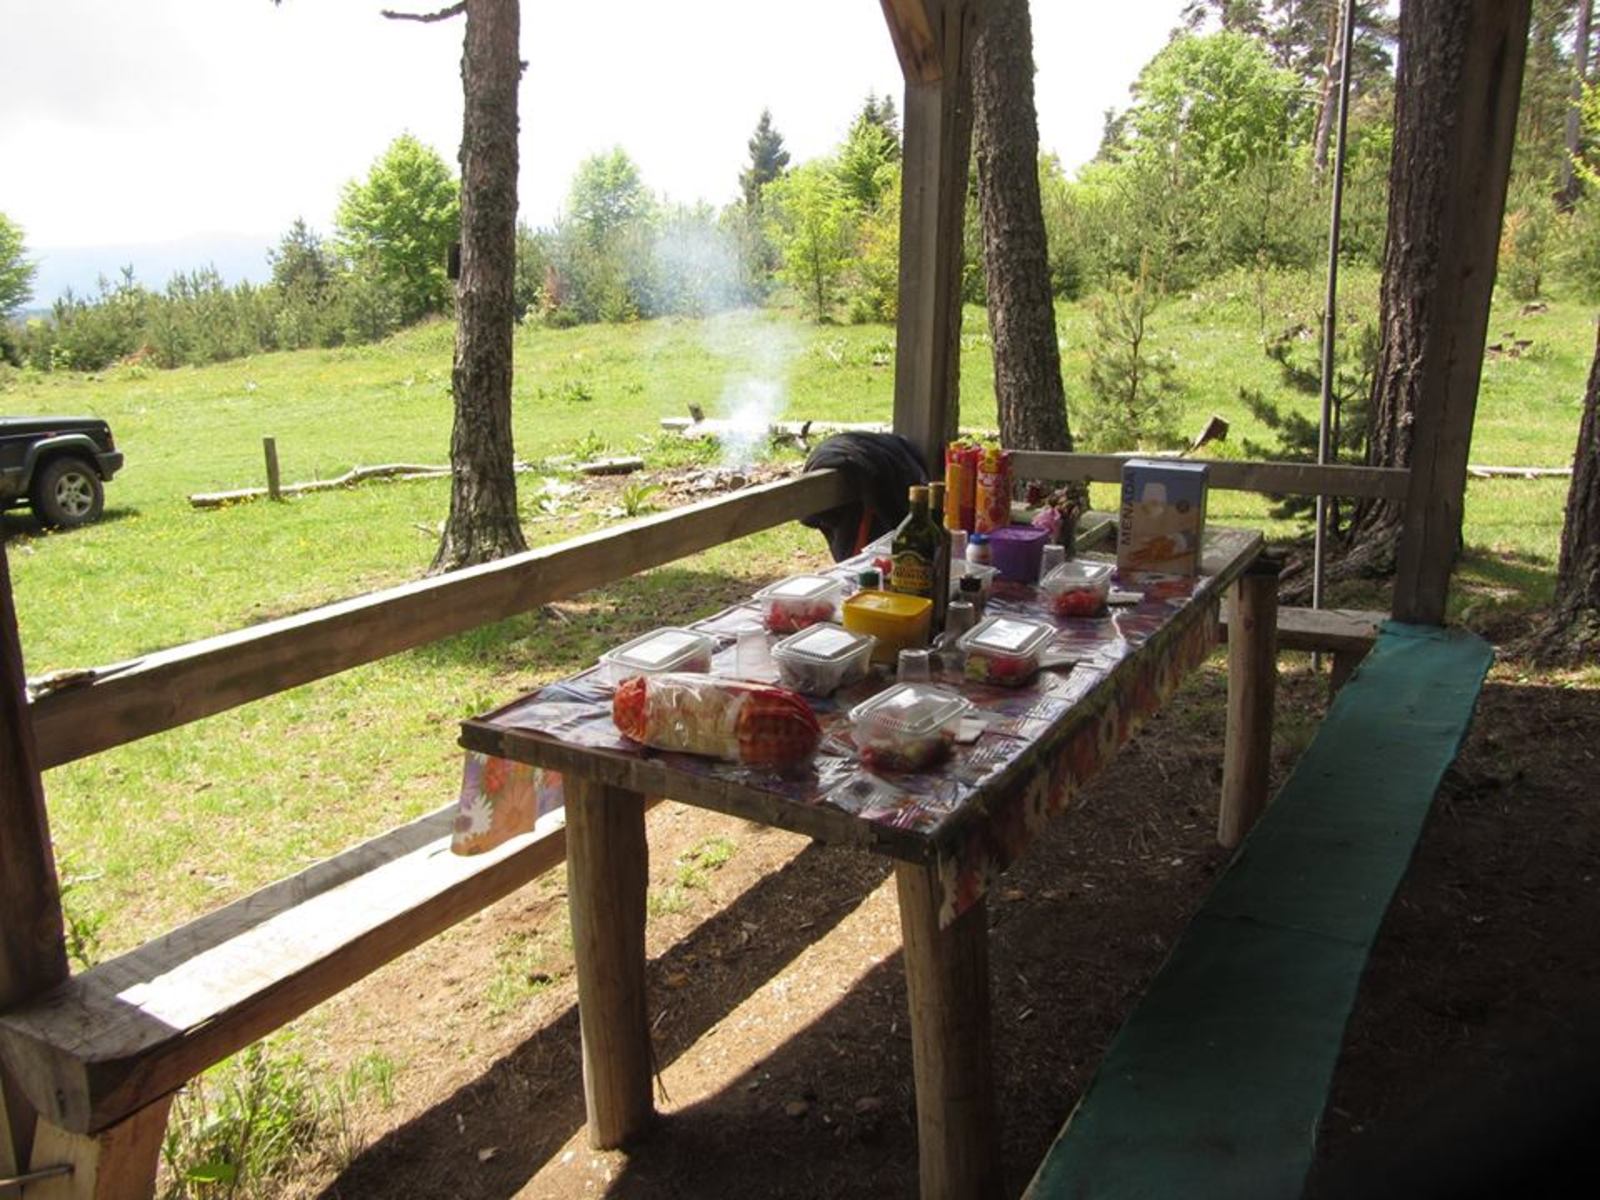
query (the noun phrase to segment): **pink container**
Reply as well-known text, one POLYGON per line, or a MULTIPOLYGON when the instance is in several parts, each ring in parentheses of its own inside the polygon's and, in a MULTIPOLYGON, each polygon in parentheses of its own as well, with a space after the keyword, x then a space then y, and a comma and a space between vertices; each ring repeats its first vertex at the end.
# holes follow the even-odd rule
POLYGON ((1043 551, 1049 536, 1045 530, 1029 526, 1013 525, 993 530, 990 535, 991 563, 998 571, 1001 578, 1012 581, 1033 584, 1039 580, 1043 551))

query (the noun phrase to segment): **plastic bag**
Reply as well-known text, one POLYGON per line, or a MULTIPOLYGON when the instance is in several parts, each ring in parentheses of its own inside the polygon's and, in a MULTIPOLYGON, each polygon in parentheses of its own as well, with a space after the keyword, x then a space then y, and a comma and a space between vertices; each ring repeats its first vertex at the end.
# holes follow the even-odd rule
POLYGON ((613 722, 626 737, 658 749, 704 755, 752 766, 787 766, 810 758, 820 742, 821 728, 809 705, 796 693, 779 687, 694 674, 665 674, 631 678, 617 687, 613 701, 613 722))

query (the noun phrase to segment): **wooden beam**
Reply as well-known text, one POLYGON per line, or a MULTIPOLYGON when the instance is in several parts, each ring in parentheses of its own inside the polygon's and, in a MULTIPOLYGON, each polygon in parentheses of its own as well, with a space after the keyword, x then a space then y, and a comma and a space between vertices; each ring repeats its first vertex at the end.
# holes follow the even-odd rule
POLYGON ((39 1170, 67 1164, 72 1172, 28 1185, 26 1192, 28 1200, 149 1200, 154 1194, 167 1120, 173 1097, 169 1093, 98 1135, 75 1134, 41 1122, 35 1146, 34 1169, 39 1170))
POLYGON ((565 860, 567 832, 554 818, 483 854, 462 857, 450 851, 454 804, 348 850, 200 918, 67 981, 34 1003, 0 1016, 0 1058, 13 1067, 27 1095, 49 1121, 74 1133, 92 1133, 106 1129, 436 934, 503 897, 565 860))
POLYGON ((41 696, 32 706, 42 766, 52 767, 476 627, 845 502, 854 497, 847 480, 835 471, 819 471, 698 503, 476 567, 410 583, 150 655, 89 684, 41 696))
MULTIPOLYGON (((4 718, 0 736, 0 1011, 36 997, 67 977, 68 971, 59 884, 53 855, 33 728, 25 692, 25 673, 4 539, 0 539, 0 710, 4 718)), ((36 1115, 11 1076, 0 1069, 0 1108, 6 1119, 0 1134, 0 1167, 13 1172, 29 1161, 36 1115)))
MULTIPOLYGON (((1208 469, 1208 487, 1218 490, 1234 490, 1279 495, 1317 495, 1403 499, 1408 492, 1410 473, 1407 469, 1234 460, 1187 458, 1175 461, 1203 463, 1208 469)), ((1123 465, 1129 458, 1149 457, 1136 454, 1086 454, 1014 450, 1013 461, 1018 478, 1113 483, 1120 483, 1123 465)))
POLYGON ((906 82, 934 83, 942 77, 942 65, 939 44, 929 10, 929 3, 937 5, 938 0, 881 0, 882 8, 906 82))
POLYGON ((1228 682, 1223 782, 1218 825, 1218 842, 1226 848, 1237 846, 1267 806, 1277 673, 1276 646, 1278 563, 1259 558, 1234 586, 1229 599, 1228 682))
POLYGON ((930 80, 908 71, 903 110, 904 129, 900 255, 893 428, 917 446, 933 476, 942 475, 942 449, 954 431, 958 414, 959 340, 961 319, 960 282, 972 115, 969 64, 975 25, 971 0, 921 0, 913 6, 924 13, 932 29, 942 65, 939 77, 930 80))
MULTIPOLYGON (((1443 624, 1450 577, 1461 537, 1467 465, 1494 282, 1529 30, 1530 0, 1435 0, 1440 6, 1459 3, 1460 25, 1446 53, 1429 56, 1430 65, 1448 64, 1430 74, 1428 114, 1434 117, 1431 133, 1446 143, 1443 176, 1420 181, 1439 208, 1438 247, 1426 327, 1420 337, 1422 371, 1415 385, 1409 481, 1398 548, 1392 611, 1401 622, 1443 624)), ((1409 53, 1402 37, 1401 59, 1409 53)))

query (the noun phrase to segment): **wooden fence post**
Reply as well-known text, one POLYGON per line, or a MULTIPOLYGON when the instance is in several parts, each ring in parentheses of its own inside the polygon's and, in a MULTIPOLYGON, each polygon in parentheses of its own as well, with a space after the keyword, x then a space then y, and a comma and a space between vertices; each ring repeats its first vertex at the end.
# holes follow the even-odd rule
POLYGON ((1223 781, 1217 837, 1220 844, 1230 848, 1238 845, 1267 805, 1277 669, 1276 653, 1277 591, 1280 563, 1273 559, 1258 559, 1231 589, 1228 637, 1228 689, 1223 781))
POLYGON ((263 441, 269 499, 281 500, 281 482, 279 465, 274 437, 266 436, 263 441))

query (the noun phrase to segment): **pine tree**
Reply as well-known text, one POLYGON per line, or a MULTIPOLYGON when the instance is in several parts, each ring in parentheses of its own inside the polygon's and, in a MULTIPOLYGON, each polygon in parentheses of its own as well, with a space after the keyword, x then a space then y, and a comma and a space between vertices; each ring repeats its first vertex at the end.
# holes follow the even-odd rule
POLYGON ((759 207, 761 191, 766 185, 782 175, 790 160, 790 154, 784 146, 782 135, 773 127, 770 110, 764 108, 752 137, 747 141, 751 166, 740 174, 740 182, 747 208, 754 210, 759 207))

